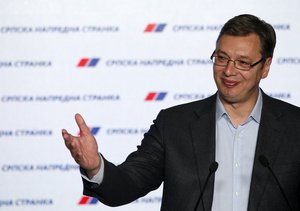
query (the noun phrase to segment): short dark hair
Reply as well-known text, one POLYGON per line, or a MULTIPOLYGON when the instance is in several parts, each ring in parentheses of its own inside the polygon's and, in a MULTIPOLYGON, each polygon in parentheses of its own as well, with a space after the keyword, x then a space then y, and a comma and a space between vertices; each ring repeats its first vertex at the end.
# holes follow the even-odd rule
POLYGON ((225 23, 225 25, 223 26, 217 39, 217 44, 223 35, 244 36, 248 35, 252 33, 256 34, 259 37, 261 45, 261 53, 263 58, 273 57, 273 54, 276 43, 276 34, 274 28, 268 23, 264 21, 253 15, 247 14, 243 14, 234 17, 225 23))

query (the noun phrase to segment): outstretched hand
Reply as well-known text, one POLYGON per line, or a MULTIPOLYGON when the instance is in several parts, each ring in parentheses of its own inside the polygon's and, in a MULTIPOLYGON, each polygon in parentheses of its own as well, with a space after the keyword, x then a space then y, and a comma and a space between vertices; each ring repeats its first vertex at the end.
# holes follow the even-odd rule
POLYGON ((98 152, 98 146, 95 138, 91 133, 89 128, 80 114, 76 114, 75 117, 76 122, 80 130, 80 135, 78 136, 74 136, 67 132, 67 130, 63 129, 62 131, 62 135, 64 139, 66 147, 68 148, 71 153, 71 154, 75 161, 79 164, 81 168, 85 169, 86 173, 87 173, 89 178, 93 177, 99 170, 100 169, 101 161, 98 152))

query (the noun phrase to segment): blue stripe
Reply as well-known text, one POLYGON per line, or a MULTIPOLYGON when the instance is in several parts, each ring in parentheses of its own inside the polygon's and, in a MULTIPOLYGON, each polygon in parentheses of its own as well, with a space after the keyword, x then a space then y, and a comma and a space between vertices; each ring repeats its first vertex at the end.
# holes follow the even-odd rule
POLYGON ((166 26, 166 24, 158 24, 158 25, 155 30, 155 32, 162 32, 166 26))
POLYGON ((93 197, 92 197, 89 203, 90 204, 96 204, 98 202, 97 198, 93 197))
POLYGON ((100 129, 100 127, 93 127, 91 131, 92 134, 95 135, 97 134, 100 129))
POLYGON ((162 92, 158 93, 158 94, 156 98, 156 101, 160 101, 164 99, 167 94, 167 92, 162 92))
POLYGON ((95 67, 97 64, 99 60, 99 58, 95 58, 91 59, 91 60, 88 65, 90 67, 95 67))

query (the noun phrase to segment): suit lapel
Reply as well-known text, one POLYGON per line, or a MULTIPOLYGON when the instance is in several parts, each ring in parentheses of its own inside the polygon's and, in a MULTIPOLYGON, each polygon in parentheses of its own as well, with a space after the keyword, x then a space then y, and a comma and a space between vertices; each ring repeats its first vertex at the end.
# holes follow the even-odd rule
POLYGON ((284 138, 284 126, 279 123, 278 119, 282 113, 269 105, 272 100, 264 94, 263 97, 263 103, 262 116, 259 130, 255 155, 252 177, 250 189, 248 208, 248 211, 254 211, 258 210, 260 202, 267 184, 270 175, 267 169, 261 165, 258 159, 260 155, 264 155, 269 161, 271 165, 275 160, 281 143, 284 138))
MULTIPOLYGON (((203 185, 208 175, 209 171, 209 167, 212 162, 215 161, 215 107, 216 97, 211 97, 203 107, 195 113, 198 117, 195 121, 191 123, 190 127, 192 136, 192 143, 194 151, 194 155, 196 164, 196 169, 198 173, 198 177, 200 182, 200 186, 204 186, 203 185)), ((212 205, 213 192, 214 176, 212 176, 209 181, 205 190, 203 197, 204 205, 206 210, 210 210, 212 205)), ((202 207, 201 202, 198 207, 202 207)), ((199 192, 200 195, 200 189, 199 192)))

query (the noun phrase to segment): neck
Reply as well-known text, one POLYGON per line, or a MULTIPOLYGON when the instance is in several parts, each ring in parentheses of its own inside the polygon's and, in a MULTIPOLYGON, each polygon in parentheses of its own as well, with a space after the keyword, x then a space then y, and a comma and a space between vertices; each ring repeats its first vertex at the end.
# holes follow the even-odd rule
POLYGON ((226 100, 221 98, 221 102, 223 103, 225 109, 229 116, 231 120, 233 125, 236 127, 239 125, 243 124, 248 118, 252 111, 257 101, 258 96, 258 92, 255 96, 244 101, 234 102, 226 101, 226 100))

